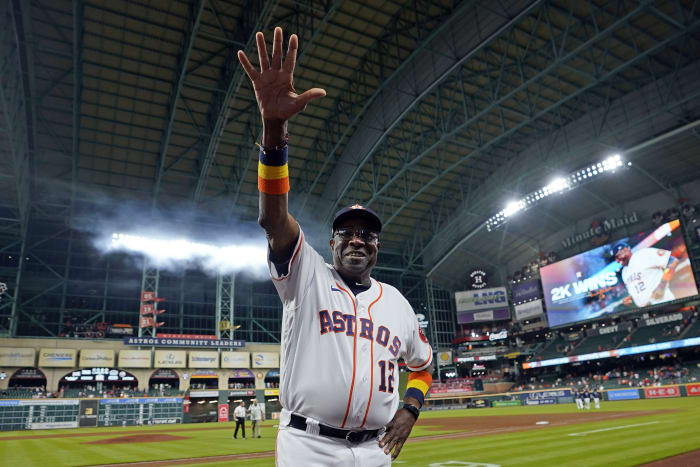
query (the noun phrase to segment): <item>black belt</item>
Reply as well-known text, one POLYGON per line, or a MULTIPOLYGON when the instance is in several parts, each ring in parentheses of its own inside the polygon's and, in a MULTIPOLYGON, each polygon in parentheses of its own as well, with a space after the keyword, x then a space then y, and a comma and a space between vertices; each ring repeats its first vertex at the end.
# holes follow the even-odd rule
MULTIPOLYGON (((321 424, 319 424, 319 434, 323 436, 344 439, 352 443, 361 443, 377 437, 381 429, 356 431, 340 429, 321 424)), ((290 422, 288 426, 298 429, 306 431, 307 426, 305 417, 295 414, 291 414, 290 422)))

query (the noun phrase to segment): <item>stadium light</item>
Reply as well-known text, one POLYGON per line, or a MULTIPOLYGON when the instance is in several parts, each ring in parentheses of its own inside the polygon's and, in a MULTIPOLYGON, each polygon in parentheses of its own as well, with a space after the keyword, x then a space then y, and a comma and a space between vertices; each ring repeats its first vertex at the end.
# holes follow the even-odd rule
POLYGON ((505 223, 508 218, 537 204, 542 200, 552 195, 562 193, 588 182, 606 173, 615 173, 616 169, 632 166, 631 162, 624 163, 621 154, 613 154, 605 159, 573 172, 566 176, 557 177, 544 187, 527 194, 520 199, 511 201, 506 205, 504 209, 498 212, 486 220, 485 225, 489 232, 505 223))
POLYGON ((267 267, 266 263, 267 251, 264 245, 247 244, 220 246, 190 241, 183 238, 176 238, 172 239, 148 237, 123 233, 113 233, 108 249, 112 251, 124 251, 144 254, 158 265, 178 263, 196 262, 206 269, 222 272, 231 272, 244 269, 249 270, 267 267))

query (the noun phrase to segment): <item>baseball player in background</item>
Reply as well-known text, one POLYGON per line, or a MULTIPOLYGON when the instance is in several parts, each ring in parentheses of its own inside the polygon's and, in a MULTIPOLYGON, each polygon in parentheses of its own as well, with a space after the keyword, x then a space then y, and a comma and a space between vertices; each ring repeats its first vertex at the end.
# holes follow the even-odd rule
POLYGON ((586 410, 590 410, 590 392, 588 386, 586 386, 583 391, 583 396, 584 406, 586 410))
POLYGON ((631 298, 625 300, 625 304, 631 304, 632 300, 637 307, 642 307, 676 299, 668 286, 678 264, 677 259, 672 256, 670 251, 649 247, 633 252, 630 246, 623 241, 614 246, 612 251, 616 262, 623 266, 621 274, 622 279, 631 298))
POLYGON ((581 391, 577 388, 573 390, 577 408, 578 409, 580 410, 584 408, 583 404, 583 400, 581 391))
POLYGON ((329 266, 307 242, 299 225, 288 211, 289 178, 287 121, 305 108, 308 102, 326 95, 324 90, 315 88, 298 95, 292 86, 298 41, 297 35, 291 35, 284 64, 282 58, 282 29, 275 28, 272 56, 269 60, 263 33, 256 34, 260 71, 256 70, 242 50, 237 55, 253 85, 264 128, 258 167, 259 223, 265 231, 269 243, 268 260, 272 279, 283 304, 280 374, 280 400, 282 408, 276 447, 277 466, 388 466, 398 455, 418 416, 431 382, 432 350, 420 328, 414 311, 399 290, 370 278, 380 246, 381 219, 371 210, 359 205, 348 206, 337 213, 332 224, 330 246, 333 264, 329 266), (398 408, 398 359, 404 359, 410 373, 403 406, 398 408))
POLYGON ((594 388, 593 392, 592 393, 594 404, 595 409, 600 409, 600 394, 599 390, 594 388))

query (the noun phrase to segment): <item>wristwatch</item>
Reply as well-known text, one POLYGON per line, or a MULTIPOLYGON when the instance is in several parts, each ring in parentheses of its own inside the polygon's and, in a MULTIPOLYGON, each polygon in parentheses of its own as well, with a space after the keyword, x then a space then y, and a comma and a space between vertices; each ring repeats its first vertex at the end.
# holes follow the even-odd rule
POLYGON ((411 404, 405 403, 402 408, 407 410, 414 416, 416 420, 418 419, 420 414, 420 410, 418 408, 411 404))

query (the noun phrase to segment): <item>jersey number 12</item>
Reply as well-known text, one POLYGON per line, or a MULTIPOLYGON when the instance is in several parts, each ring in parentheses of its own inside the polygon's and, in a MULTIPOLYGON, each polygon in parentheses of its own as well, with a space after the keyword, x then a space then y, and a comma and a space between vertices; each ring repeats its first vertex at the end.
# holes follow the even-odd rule
POLYGON ((393 393, 394 391, 394 362, 388 362, 388 379, 386 374, 387 372, 387 361, 381 359, 378 363, 381 373, 380 378, 379 391, 393 393))

